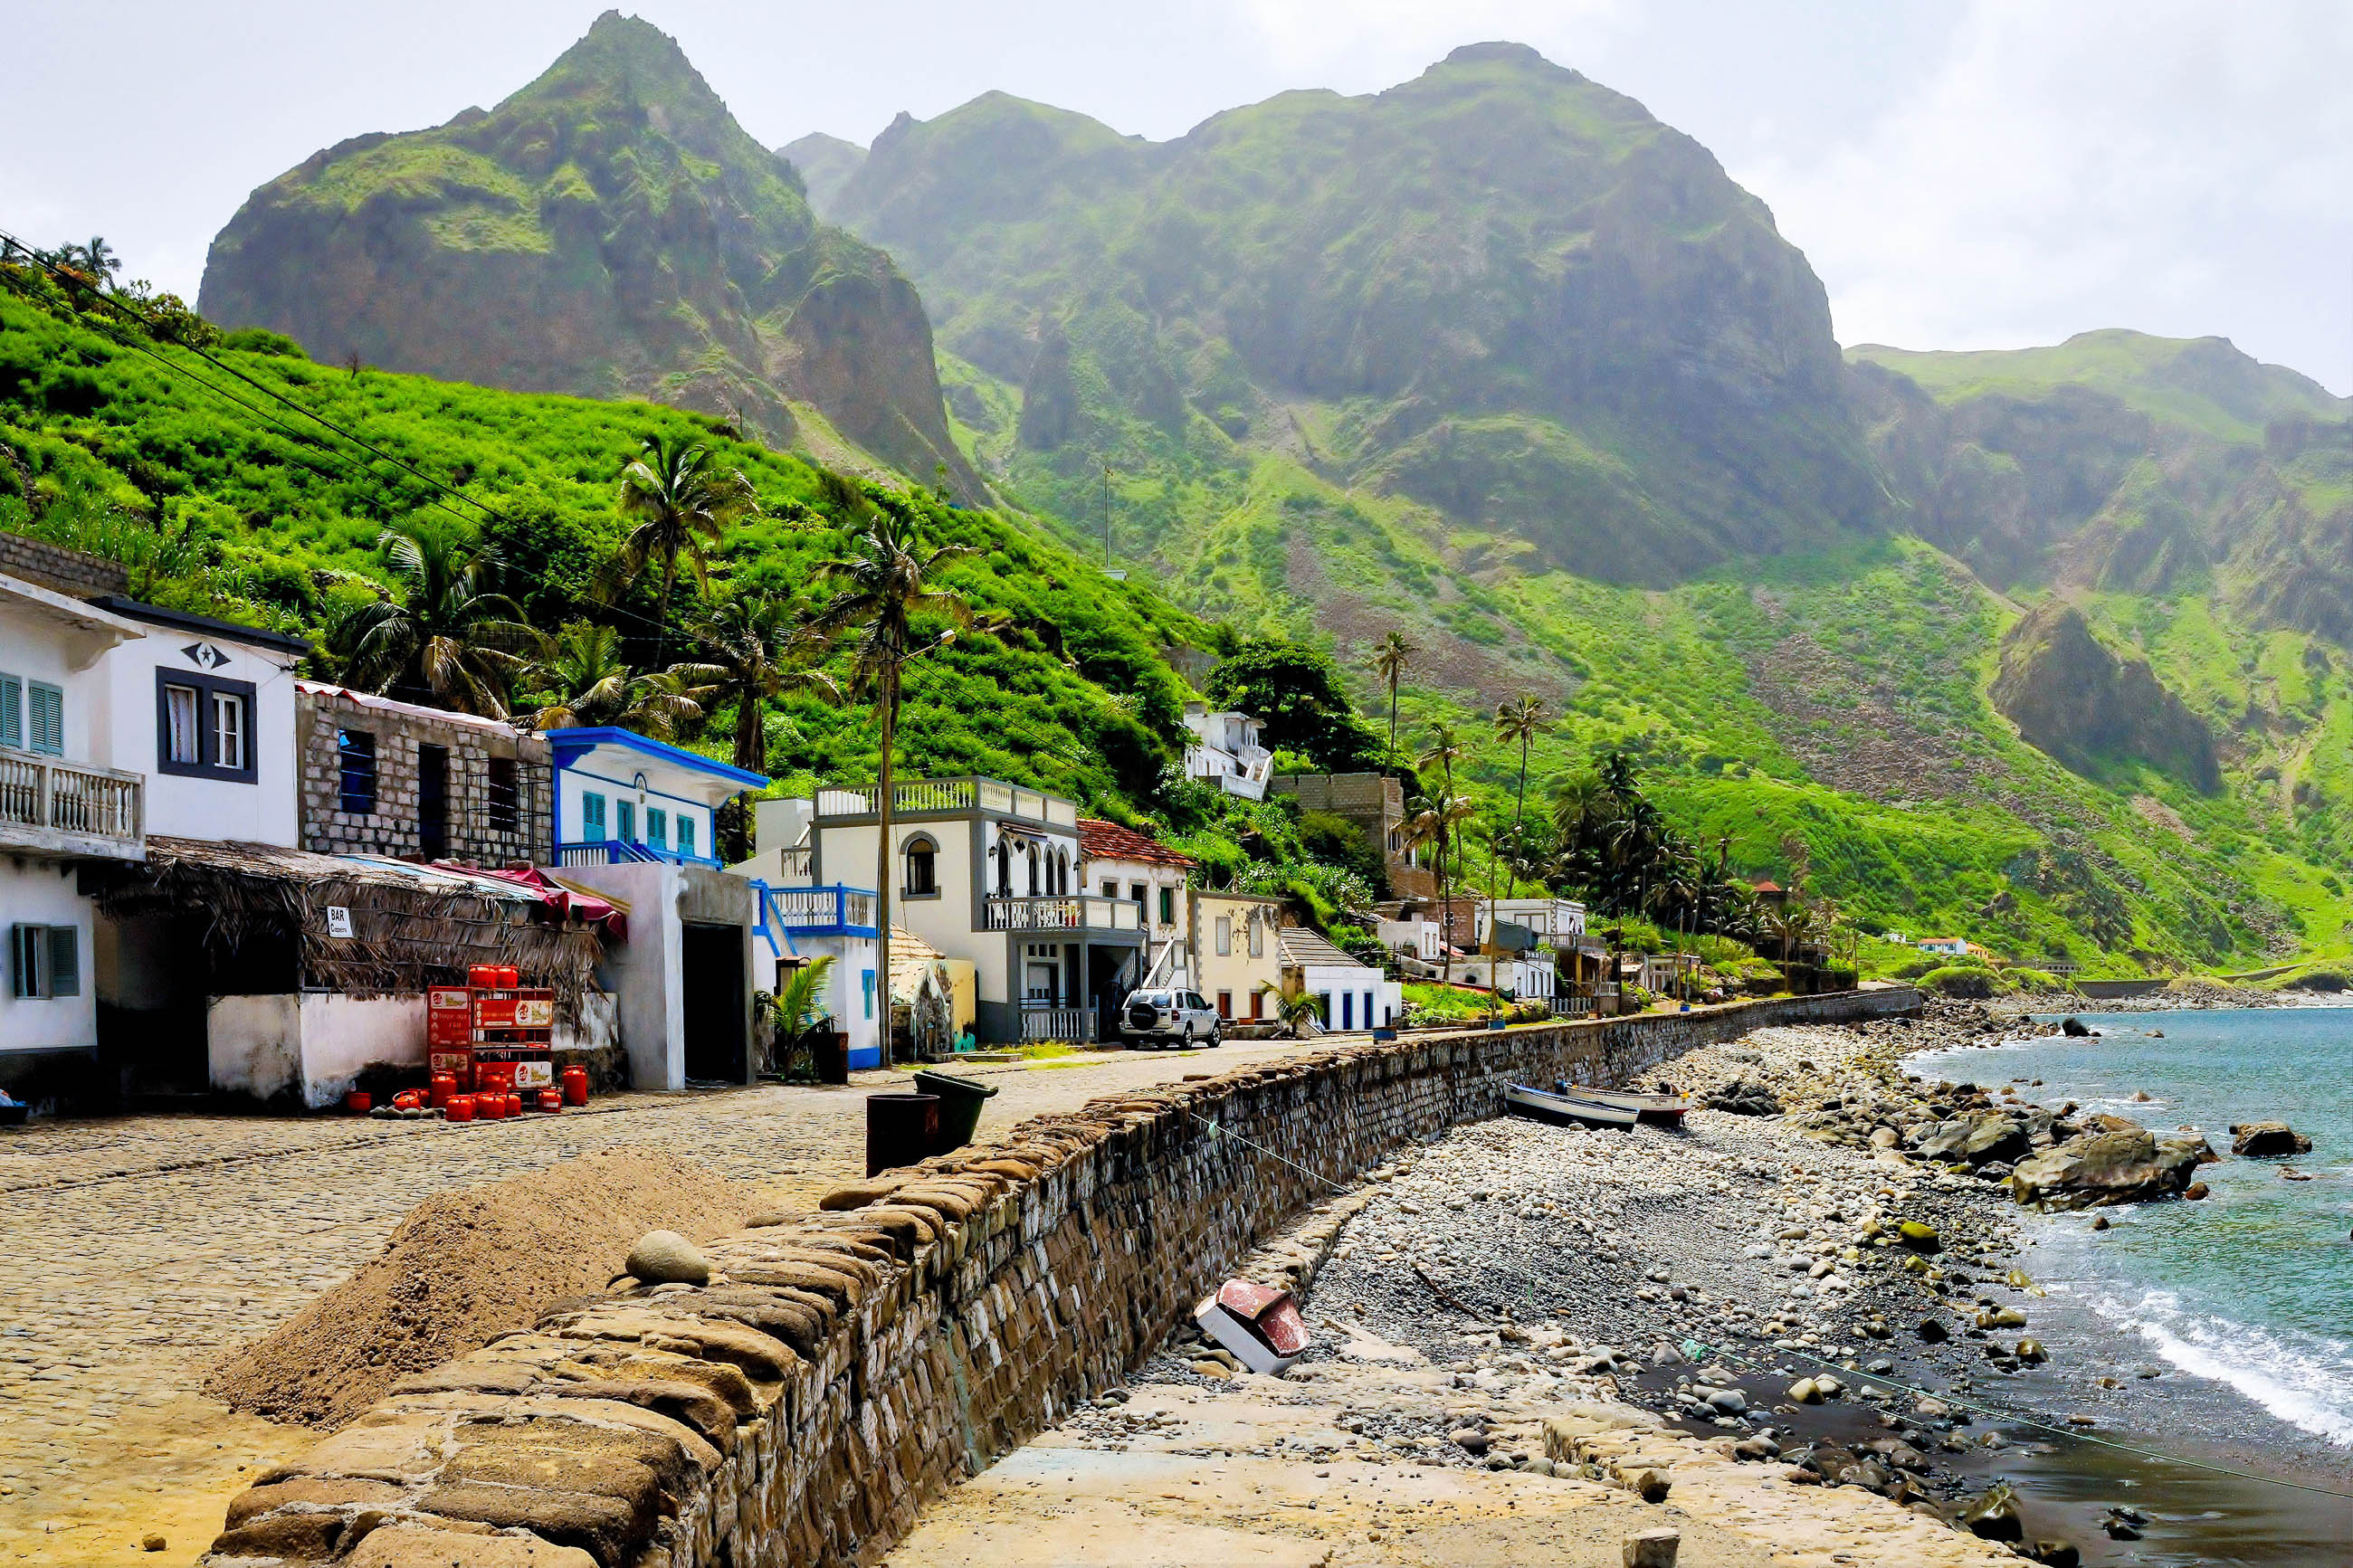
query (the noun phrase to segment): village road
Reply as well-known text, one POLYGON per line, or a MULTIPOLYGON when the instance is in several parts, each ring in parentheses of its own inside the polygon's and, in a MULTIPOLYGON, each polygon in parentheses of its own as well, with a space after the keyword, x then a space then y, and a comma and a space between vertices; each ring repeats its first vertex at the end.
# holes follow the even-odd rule
MULTIPOLYGON (((409 1207, 433 1193, 533 1170, 580 1153, 638 1144, 700 1160, 720 1173, 807 1195, 863 1173, 863 1095, 905 1082, 896 1075, 862 1072, 849 1089, 776 1087, 673 1095, 619 1095, 559 1116, 460 1127, 430 1121, 158 1115, 37 1123, 0 1135, 0 1563, 143 1563, 142 1537, 164 1537, 163 1562, 187 1563, 209 1542, 245 1470, 301 1451, 316 1435, 238 1415, 197 1391, 227 1348, 269 1331, 375 1254, 409 1207)), ((1099 1094, 1280 1057, 1302 1047, 1288 1042, 1234 1042, 1211 1052, 1093 1054, 1021 1068, 972 1068, 999 1089, 981 1121, 982 1137, 1034 1114, 1075 1109, 1099 1094)))

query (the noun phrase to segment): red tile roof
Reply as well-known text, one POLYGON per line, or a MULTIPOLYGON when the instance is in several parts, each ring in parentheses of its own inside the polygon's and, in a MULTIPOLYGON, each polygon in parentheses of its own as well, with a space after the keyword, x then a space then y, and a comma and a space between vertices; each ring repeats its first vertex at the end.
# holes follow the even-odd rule
POLYGON ((1145 835, 1107 820, 1082 817, 1078 823, 1083 857, 1089 859, 1118 860, 1191 868, 1198 863, 1193 858, 1173 850, 1145 835))

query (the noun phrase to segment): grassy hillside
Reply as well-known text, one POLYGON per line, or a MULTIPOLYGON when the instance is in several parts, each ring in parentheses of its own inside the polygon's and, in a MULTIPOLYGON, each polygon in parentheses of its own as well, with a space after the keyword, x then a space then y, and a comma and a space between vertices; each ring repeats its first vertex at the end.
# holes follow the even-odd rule
MULTIPOLYGON (((841 544, 835 530, 794 526, 775 514, 817 497, 817 473, 801 460, 730 436, 719 423, 665 405, 510 393, 404 374, 320 365, 267 333, 233 334, 223 361, 480 502, 492 516, 442 506, 428 486, 285 415, 281 426, 190 384, 70 311, 0 286, 0 440, 14 457, 0 483, 0 527, 74 538, 165 567, 142 589, 160 598, 248 617, 320 639, 339 608, 377 595, 387 580, 376 541, 388 524, 480 531, 504 560, 501 583, 549 630, 586 610, 593 575, 620 538, 615 477, 646 436, 692 434, 752 479, 770 514, 732 530, 719 568, 733 585, 767 585, 804 605, 828 592, 812 569, 841 544)), ((1165 650, 1208 643, 1208 629, 1140 584, 1124 584, 994 513, 948 506, 914 495, 927 536, 976 551, 946 568, 945 581, 1010 620, 1002 633, 973 636, 910 670, 904 764, 918 772, 994 773, 1112 806, 1157 789, 1186 691, 1165 650)), ((769 764, 778 774, 871 775, 875 742, 862 706, 794 696, 771 723, 769 764)), ((649 584, 607 613, 631 630, 636 662, 649 658, 654 595, 649 584)), ((182 349, 163 348, 171 363, 260 401, 182 349)), ((724 714, 708 726, 714 746, 729 732, 724 714)))
POLYGON ((776 443, 815 448, 837 463, 871 454, 929 484, 941 466, 960 491, 981 491, 947 437, 923 303, 886 256, 814 218, 793 165, 753 141, 669 37, 644 22, 608 11, 543 75, 488 111, 474 108, 431 130, 359 136, 321 152, 259 188, 213 243, 198 305, 222 327, 259 326, 293 335, 327 363, 355 355, 368 363, 512 389, 649 397, 739 418, 776 443))

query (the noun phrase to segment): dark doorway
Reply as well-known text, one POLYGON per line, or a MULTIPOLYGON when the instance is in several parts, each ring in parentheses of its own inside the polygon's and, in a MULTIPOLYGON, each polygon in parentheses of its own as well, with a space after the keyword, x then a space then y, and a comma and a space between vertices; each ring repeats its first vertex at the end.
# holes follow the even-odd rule
POLYGON ((684 1071, 690 1080, 746 1083, 746 999, 743 930, 737 926, 686 923, 681 926, 681 978, 683 989, 684 1071))
POLYGON ((147 1104, 204 1095, 209 1090, 206 996, 214 993, 205 921, 195 917, 150 914, 107 921, 100 938, 106 959, 97 973, 97 1041, 104 1079, 129 1104, 147 1104))
POLYGON ((448 752, 445 747, 430 744, 418 745, 418 784, 417 805, 420 856, 428 860, 444 858, 448 853, 448 752))

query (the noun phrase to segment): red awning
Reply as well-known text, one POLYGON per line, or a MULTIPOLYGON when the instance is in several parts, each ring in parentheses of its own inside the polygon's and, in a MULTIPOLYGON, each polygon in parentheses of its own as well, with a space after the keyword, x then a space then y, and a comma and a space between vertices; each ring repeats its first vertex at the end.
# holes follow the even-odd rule
POLYGON ((480 872, 536 890, 558 920, 575 918, 591 926, 600 926, 614 942, 627 942, 627 916, 610 901, 601 897, 549 880, 538 868, 522 867, 480 872))

